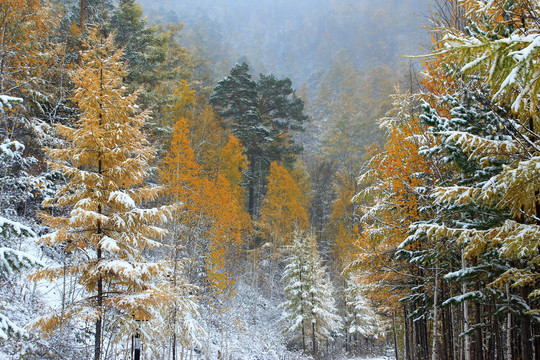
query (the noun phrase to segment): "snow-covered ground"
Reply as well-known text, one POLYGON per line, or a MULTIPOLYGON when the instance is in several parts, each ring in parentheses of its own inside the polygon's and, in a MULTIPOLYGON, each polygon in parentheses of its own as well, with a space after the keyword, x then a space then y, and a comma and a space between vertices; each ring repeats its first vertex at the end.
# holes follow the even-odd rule
MULTIPOLYGON (((279 322, 281 311, 278 307, 281 300, 277 295, 271 298, 258 289, 241 280, 236 285, 236 294, 224 303, 228 310, 220 315, 215 315, 216 311, 207 311, 201 309, 204 325, 208 332, 208 339, 199 353, 206 354, 212 359, 218 359, 220 355, 224 358, 238 360, 305 360, 312 359, 310 355, 305 355, 298 351, 293 351, 287 348, 288 339, 282 333, 282 326, 279 322), (204 314, 215 314, 210 316, 204 314)), ((329 360, 391 360, 395 358, 391 355, 375 357, 352 357, 347 355, 340 348, 322 357, 329 360)))

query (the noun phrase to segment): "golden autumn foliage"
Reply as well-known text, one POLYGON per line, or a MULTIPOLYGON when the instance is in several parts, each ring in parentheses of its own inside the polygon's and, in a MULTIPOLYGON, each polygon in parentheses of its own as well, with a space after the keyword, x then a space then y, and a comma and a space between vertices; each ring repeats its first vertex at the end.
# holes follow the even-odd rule
POLYGON ((194 91, 184 79, 178 82, 174 91, 174 95, 175 101, 172 110, 173 114, 178 117, 190 118, 192 115, 195 109, 197 99, 195 89, 194 91))
POLYGON ((426 187, 436 171, 433 163, 419 153, 419 148, 433 140, 422 136, 425 130, 419 118, 413 114, 401 111, 409 108, 408 96, 395 96, 395 112, 382 123, 388 133, 388 139, 381 151, 373 151, 368 170, 359 179, 359 186, 363 189, 356 196, 355 200, 364 203, 361 227, 357 242, 358 254, 355 265, 366 283, 376 283, 387 290, 371 294, 387 305, 397 305, 397 301, 404 294, 389 290, 402 281, 400 271, 383 271, 393 267, 406 267, 410 265, 392 261, 394 250, 408 237, 409 226, 415 222, 423 219, 428 215, 420 211, 426 200, 418 190, 426 187))
POLYGON ((198 190, 199 186, 199 179, 202 175, 202 170, 199 164, 196 164, 194 154, 189 139, 189 132, 187 120, 181 117, 177 121, 174 126, 174 131, 170 149, 164 158, 160 168, 160 177, 167 186, 167 194, 173 202, 181 202, 191 198, 198 190))
POLYGON ((145 250, 158 247, 159 243, 151 239, 161 237, 165 231, 155 225, 166 221, 173 207, 142 209, 137 204, 156 199, 160 189, 143 184, 153 152, 140 130, 149 117, 147 112, 138 112, 135 104, 137 93, 126 94, 122 81, 126 71, 120 61, 121 51, 115 51, 111 38, 103 39, 95 32, 90 35, 85 51, 81 55, 81 66, 71 77, 75 86, 73 99, 79 106, 80 115, 74 122, 73 127, 58 125, 57 130, 67 141, 67 146, 47 150, 52 160, 50 166, 64 174, 68 183, 60 188, 54 197, 44 201, 43 206, 54 211, 42 213, 43 222, 54 231, 39 238, 39 244, 61 247, 69 260, 65 266, 50 267, 34 272, 32 279, 54 281, 68 275, 76 279, 82 292, 54 314, 42 318, 36 323, 47 332, 70 318, 85 322, 92 321, 96 322, 95 343, 96 358, 100 357, 103 322, 117 320, 126 325, 135 323, 132 314, 139 312, 148 317, 160 311, 162 305, 175 300, 174 296, 159 285, 159 279, 166 266, 164 262, 151 262, 145 256, 145 250), (67 215, 58 215, 58 209, 68 209, 67 215))
POLYGON ((221 169, 223 158, 223 151, 230 151, 227 144, 229 140, 229 132, 224 128, 204 94, 199 94, 185 81, 183 80, 178 83, 174 93, 174 102, 169 112, 168 118, 175 120, 181 118, 186 120, 189 132, 189 140, 195 160, 200 166, 202 171, 207 175, 212 178, 216 177, 221 169))
POLYGON ((160 172, 161 181, 167 186, 167 195, 171 201, 182 204, 182 208, 176 213, 174 228, 179 228, 173 234, 182 245, 196 247, 192 244, 196 243, 202 253, 194 254, 196 256, 202 256, 209 286, 223 292, 234 283, 232 271, 245 237, 250 228, 249 217, 242 209, 242 205, 237 198, 239 183, 231 184, 227 176, 219 173, 214 178, 210 178, 196 161, 189 139, 190 135, 186 119, 180 118, 176 123, 170 150, 165 157, 160 172))
POLYGON ((239 139, 230 134, 227 144, 222 149, 220 153, 221 157, 221 171, 230 184, 231 189, 234 193, 240 206, 246 202, 246 194, 245 190, 241 185, 243 172, 247 169, 247 158, 243 153, 242 145, 239 139))
POLYGON ((265 237, 273 242, 274 247, 278 248, 283 245, 289 245, 295 230, 306 231, 309 225, 307 210, 306 210, 302 191, 289 171, 283 166, 276 162, 272 162, 268 179, 268 191, 261 208, 259 224, 265 237))
POLYGON ((356 248, 357 234, 356 223, 358 214, 356 213, 358 205, 351 201, 355 194, 356 190, 356 179, 343 170, 337 174, 337 181, 339 184, 337 197, 333 204, 329 222, 326 227, 326 231, 328 235, 333 241, 330 246, 330 248, 336 267, 342 270, 350 264, 357 252, 356 248))
POLYGON ((47 70, 50 57, 49 40, 50 30, 54 23, 49 9, 39 0, 0 0, 0 7, 0 55, 1 62, 0 77, 0 94, 21 94, 32 89, 41 78, 41 74, 47 70))

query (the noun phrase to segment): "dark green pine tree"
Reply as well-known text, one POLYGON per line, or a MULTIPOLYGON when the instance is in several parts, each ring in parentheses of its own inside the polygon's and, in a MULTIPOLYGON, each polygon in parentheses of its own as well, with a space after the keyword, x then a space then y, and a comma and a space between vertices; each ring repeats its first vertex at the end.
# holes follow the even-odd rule
POLYGON ((303 130, 303 123, 308 117, 303 114, 304 106, 303 101, 295 95, 290 78, 278 79, 273 75, 260 75, 260 79, 256 83, 249 73, 249 66, 245 63, 235 65, 231 70, 230 75, 218 82, 209 100, 221 116, 229 120, 232 131, 242 142, 244 150, 249 162, 249 167, 245 175, 245 183, 248 189, 248 211, 253 218, 256 214, 264 188, 271 161, 281 161, 290 167, 294 162, 294 155, 300 153, 302 147, 294 142, 290 132, 303 130))
POLYGON ((165 28, 154 24, 150 25, 145 17, 142 6, 133 0, 121 0, 114 10, 107 26, 110 32, 114 34, 115 45, 123 50, 123 61, 128 65, 128 73, 124 81, 129 84, 133 84, 136 89, 143 83, 151 90, 157 85, 167 80, 187 79, 193 69, 189 52, 178 41, 181 25, 170 25, 165 28))
POLYGON ((278 79, 273 75, 266 75, 260 74, 260 78, 257 83, 258 110, 264 124, 270 131, 270 136, 272 141, 267 144, 265 151, 271 161, 281 161, 290 167, 295 159, 294 155, 302 152, 302 146, 294 142, 289 131, 303 131, 303 124, 308 118, 304 113, 304 104, 302 100, 296 96, 292 87, 292 81, 288 78, 282 79, 278 79))
POLYGON ((146 20, 143 16, 143 9, 139 4, 131 0, 121 0, 118 6, 113 13, 108 26, 113 33, 116 46, 123 49, 123 60, 128 66, 128 74, 124 80, 128 83, 137 83, 146 82, 152 79, 151 69, 158 63, 164 61, 166 55, 165 39, 157 34, 157 28, 148 26, 146 20))
POLYGON ((255 194, 256 187, 262 176, 263 163, 269 163, 269 159, 265 158, 264 149, 266 143, 271 141, 269 129, 263 123, 258 109, 257 92, 257 85, 251 78, 248 65, 244 62, 240 65, 235 65, 231 70, 230 75, 219 81, 210 98, 210 102, 218 111, 221 116, 231 119, 231 127, 234 135, 240 139, 249 162, 249 166, 244 178, 248 189, 248 209, 250 216, 254 216, 256 203, 255 194))

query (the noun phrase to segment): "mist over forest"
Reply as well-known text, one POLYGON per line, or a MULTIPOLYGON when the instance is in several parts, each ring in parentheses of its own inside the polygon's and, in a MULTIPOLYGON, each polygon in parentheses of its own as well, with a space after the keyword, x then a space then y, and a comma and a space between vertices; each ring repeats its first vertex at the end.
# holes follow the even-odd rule
POLYGON ((383 0, 379 1, 363 0, 299 0, 295 1, 277 0, 263 0, 259 1, 245 0, 192 1, 186 0, 142 0, 141 4, 152 22, 184 23, 183 37, 185 46, 196 49, 200 56, 210 61, 209 65, 216 78, 225 75, 236 62, 247 60, 255 73, 273 73, 277 75, 290 77, 298 87, 304 82, 314 86, 335 61, 346 59, 356 70, 385 65, 397 71, 404 71, 410 62, 402 56, 425 53, 430 41, 426 27, 429 13, 428 0, 383 0))
POLYGON ((325 142, 335 137, 347 139, 328 145, 341 147, 343 142, 356 149, 352 150, 355 159, 363 155, 366 147, 381 143, 383 136, 376 121, 390 109, 390 95, 398 91, 396 87, 410 87, 410 72, 416 72, 420 61, 405 57, 427 53, 431 41, 428 35, 430 0, 385 0, 381 1, 347 0, 252 1, 248 0, 228 1, 196 1, 181 0, 146 1, 141 2, 150 22, 162 24, 183 24, 181 43, 191 50, 193 55, 203 60, 200 67, 208 78, 207 86, 224 77, 235 64, 248 62, 252 76, 267 74, 290 78, 297 93, 304 101, 311 120, 306 132, 296 135, 304 148, 304 159, 321 152, 325 142))

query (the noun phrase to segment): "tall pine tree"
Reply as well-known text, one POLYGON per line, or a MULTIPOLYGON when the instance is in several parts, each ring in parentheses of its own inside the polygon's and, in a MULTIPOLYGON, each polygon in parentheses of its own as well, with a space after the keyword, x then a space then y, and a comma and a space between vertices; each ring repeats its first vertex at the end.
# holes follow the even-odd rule
POLYGON ((290 79, 278 79, 273 75, 266 76, 261 74, 259 81, 253 81, 249 72, 249 67, 245 62, 235 66, 231 70, 230 75, 219 81, 211 96, 210 101, 221 116, 230 119, 233 133, 242 143, 248 162, 248 169, 245 175, 248 192, 248 209, 251 216, 255 216, 259 207, 259 200, 264 191, 266 177, 270 169, 270 162, 275 161, 282 161, 290 166, 295 160, 294 155, 299 153, 303 149, 292 139, 290 130, 303 130, 303 123, 308 117, 303 114, 304 106, 303 100, 295 96, 290 79))

